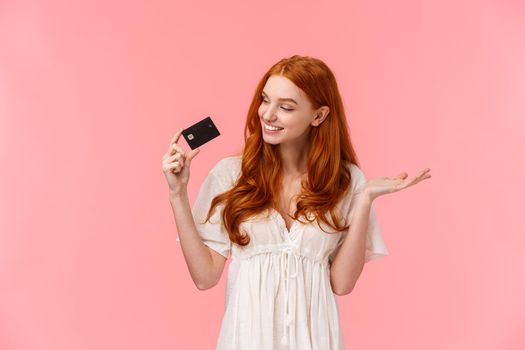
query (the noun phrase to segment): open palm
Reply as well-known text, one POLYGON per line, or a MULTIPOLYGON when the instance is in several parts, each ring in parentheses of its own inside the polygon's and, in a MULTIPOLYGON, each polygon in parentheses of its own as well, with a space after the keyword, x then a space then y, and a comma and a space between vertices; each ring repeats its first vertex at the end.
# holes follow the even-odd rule
POLYGON ((370 195, 372 199, 382 195, 399 191, 408 187, 416 184, 426 179, 431 177, 430 173, 429 175, 430 167, 423 170, 416 176, 414 178, 408 179, 408 174, 405 172, 400 173, 397 177, 381 177, 373 178, 367 181, 366 187, 366 191, 370 195))

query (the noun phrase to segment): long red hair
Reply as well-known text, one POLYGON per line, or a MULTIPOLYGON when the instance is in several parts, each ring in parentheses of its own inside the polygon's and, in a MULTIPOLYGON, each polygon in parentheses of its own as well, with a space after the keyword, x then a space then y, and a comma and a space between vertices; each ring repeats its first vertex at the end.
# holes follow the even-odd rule
POLYGON ((334 209, 338 203, 351 187, 350 163, 359 164, 350 139, 345 112, 334 74, 324 62, 317 58, 295 55, 288 58, 284 58, 272 66, 262 78, 256 88, 247 116, 245 127, 245 144, 242 154, 241 174, 232 188, 213 199, 205 221, 209 220, 216 206, 225 201, 222 213, 222 220, 232 242, 242 246, 249 244, 250 240, 249 235, 240 233, 239 226, 241 222, 267 209, 275 208, 281 189, 282 163, 279 153, 279 145, 268 144, 263 140, 261 123, 258 113, 258 109, 262 102, 261 94, 268 78, 272 75, 281 75, 289 79, 307 95, 314 109, 324 106, 329 106, 329 113, 325 120, 317 127, 310 127, 310 147, 307 164, 307 181, 302 181, 302 190, 296 205, 297 209, 293 216, 296 221, 302 216, 309 222, 319 220, 337 231, 347 230, 349 226, 341 226, 340 219, 334 209), (331 222, 325 218, 326 213, 330 214, 331 222), (307 213, 315 214, 313 218, 308 218, 307 213))

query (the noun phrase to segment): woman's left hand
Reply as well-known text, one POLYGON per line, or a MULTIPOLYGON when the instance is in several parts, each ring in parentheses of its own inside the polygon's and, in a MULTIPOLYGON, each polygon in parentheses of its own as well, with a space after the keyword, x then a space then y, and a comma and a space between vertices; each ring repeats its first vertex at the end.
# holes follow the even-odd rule
POLYGON ((415 177, 411 179, 407 179, 408 175, 406 172, 401 173, 396 177, 379 177, 368 180, 363 192, 365 192, 370 198, 372 200, 382 195, 399 191, 403 189, 416 184, 432 176, 429 174, 430 168, 427 168, 422 171, 415 177))

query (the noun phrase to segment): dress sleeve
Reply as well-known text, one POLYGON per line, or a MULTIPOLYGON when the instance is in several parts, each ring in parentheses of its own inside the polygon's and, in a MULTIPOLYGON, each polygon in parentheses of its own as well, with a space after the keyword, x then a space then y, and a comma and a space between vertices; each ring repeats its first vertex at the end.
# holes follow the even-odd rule
POLYGON ((365 263, 371 260, 377 259, 389 255, 386 245, 383 239, 381 229, 378 222, 375 208, 373 202, 372 204, 370 212, 370 217, 368 227, 368 231, 366 245, 365 259, 365 263))
MULTIPOLYGON (((388 255, 389 253, 385 243, 383 239, 381 229, 378 221, 374 202, 372 203, 369 217, 366 242, 365 259, 365 263, 388 255)), ((360 168, 353 164, 352 165, 352 185, 353 191, 347 213, 347 224, 351 224, 352 218, 356 208, 356 204, 358 201, 363 189, 367 182, 367 178, 360 168)), ((334 251, 330 256, 330 261, 332 261, 348 233, 349 229, 341 234, 341 237, 334 251)))
MULTIPOLYGON (((200 188, 196 199, 192 208, 192 213, 197 229, 199 235, 205 245, 227 258, 231 250, 231 242, 221 219, 222 210, 225 204, 224 202, 216 206, 214 211, 209 221, 203 223, 206 217, 211 204, 212 199, 217 195, 224 192, 228 189, 223 180, 216 174, 212 171, 210 171, 203 182, 200 188)), ((180 242, 178 235, 176 241, 180 242)))

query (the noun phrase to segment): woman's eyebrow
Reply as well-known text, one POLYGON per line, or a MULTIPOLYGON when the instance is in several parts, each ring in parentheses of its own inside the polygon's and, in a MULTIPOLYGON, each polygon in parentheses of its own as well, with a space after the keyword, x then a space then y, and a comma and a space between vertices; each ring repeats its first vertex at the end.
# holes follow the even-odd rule
MULTIPOLYGON (((294 99, 290 98, 280 98, 277 100, 282 101, 289 101, 294 103, 298 105, 298 104, 294 99)), ((269 96, 263 91, 262 90, 262 94, 266 96, 267 97, 269 96)))

